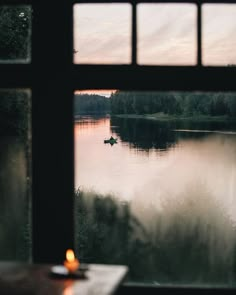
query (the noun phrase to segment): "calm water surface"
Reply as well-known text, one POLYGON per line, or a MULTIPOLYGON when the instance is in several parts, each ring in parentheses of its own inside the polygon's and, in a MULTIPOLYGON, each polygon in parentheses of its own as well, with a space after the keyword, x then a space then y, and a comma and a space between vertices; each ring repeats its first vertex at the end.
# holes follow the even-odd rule
POLYGON ((234 123, 190 122, 161 122, 150 120, 115 118, 97 118, 85 117, 75 122, 75 184, 79 191, 88 193, 80 195, 76 218, 78 224, 76 232, 78 255, 87 262, 127 264, 130 270, 129 281, 147 282, 156 285, 164 283, 211 284, 235 285, 236 252, 236 127, 234 123), (117 145, 104 144, 104 140, 112 135, 117 139, 117 145), (95 194, 102 194, 103 198, 97 199, 95 194), (105 194, 111 194, 113 199, 106 198, 105 194))
POLYGON ((75 122, 75 163, 76 173, 75 186, 84 189, 91 189, 100 193, 113 193, 117 198, 127 200, 138 200, 146 206, 151 204, 160 208, 162 202, 176 197, 189 190, 196 194, 204 190, 218 201, 231 216, 232 220, 236 221, 236 132, 234 126, 220 123, 192 123, 188 122, 182 123, 149 121, 145 120, 111 118, 95 118, 85 117, 75 122), (116 138, 118 143, 113 145, 104 144, 103 140, 112 136, 116 138))

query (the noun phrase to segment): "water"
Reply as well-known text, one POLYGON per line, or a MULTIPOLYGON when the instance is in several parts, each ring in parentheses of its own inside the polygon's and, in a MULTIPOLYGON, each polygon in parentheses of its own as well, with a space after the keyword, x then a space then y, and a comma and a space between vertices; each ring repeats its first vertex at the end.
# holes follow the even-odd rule
POLYGON ((213 124, 204 124, 201 129, 196 129, 192 122, 192 129, 181 129, 176 123, 129 119, 91 118, 85 118, 75 123, 75 143, 76 147, 75 162, 76 173, 75 186, 81 188, 92 189, 100 193, 112 193, 120 199, 131 200, 136 200, 145 194, 145 203, 159 203, 159 196, 168 197, 175 195, 183 191, 188 186, 202 185, 218 200, 223 202, 222 206, 226 207, 233 220, 236 221, 236 179, 236 130, 225 130, 219 123, 215 126, 218 130, 212 130, 213 124), (118 144, 111 145, 102 143, 105 138, 112 136, 118 139, 118 144))
MULTIPOLYGON (((104 200, 99 197, 101 204, 107 202, 107 193, 118 206, 126 204, 131 217, 127 223, 127 227, 131 224, 132 229, 127 235, 127 243, 129 247, 120 246, 122 250, 114 246, 112 251, 120 253, 116 259, 109 259, 101 250, 101 255, 93 256, 94 247, 90 253, 84 251, 85 259, 108 263, 124 263, 130 265, 130 280, 154 283, 166 283, 223 284, 230 285, 234 284, 236 223, 236 124, 231 122, 192 122, 188 121, 178 122, 170 121, 160 122, 152 120, 138 119, 110 118, 109 117, 99 118, 83 117, 75 122, 75 186, 82 192, 85 202, 94 194, 103 195, 104 200), (103 143, 103 140, 112 136, 116 138, 118 143, 113 145, 103 143), (141 266, 146 272, 137 271, 137 260, 141 261, 141 266), (135 263, 131 248, 139 255, 135 263)), ((98 232, 100 236, 103 231, 109 231, 109 223, 104 227, 108 219, 102 221, 96 217, 100 209, 93 208, 95 216, 89 226, 104 224, 98 232)), ((101 243, 116 243, 123 231, 116 221, 113 231, 117 231, 117 236, 106 240, 105 235, 101 243)), ((104 212, 114 212, 110 209, 113 205, 106 203, 104 212)), ((82 254, 84 248, 79 245, 82 254)))

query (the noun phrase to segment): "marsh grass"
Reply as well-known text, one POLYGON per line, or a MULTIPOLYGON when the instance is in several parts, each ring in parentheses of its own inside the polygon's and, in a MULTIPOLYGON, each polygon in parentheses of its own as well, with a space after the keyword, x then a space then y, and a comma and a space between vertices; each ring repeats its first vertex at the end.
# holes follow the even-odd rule
POLYGON ((233 285, 235 281, 235 270, 236 230, 230 217, 226 214, 224 209, 207 191, 204 187, 196 189, 189 187, 184 193, 164 199, 161 209, 150 206, 145 207, 134 202, 120 202, 112 195, 101 195, 92 191, 79 191, 75 192, 76 247, 77 254, 81 261, 91 263, 125 264, 129 266, 129 281, 139 281, 148 283, 181 284, 202 284, 233 285))

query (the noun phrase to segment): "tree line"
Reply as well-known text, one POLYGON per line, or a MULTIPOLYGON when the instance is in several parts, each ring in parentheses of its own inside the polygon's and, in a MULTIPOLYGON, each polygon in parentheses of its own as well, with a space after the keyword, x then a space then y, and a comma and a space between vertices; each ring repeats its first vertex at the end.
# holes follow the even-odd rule
POLYGON ((224 93, 220 92, 216 93, 203 93, 197 92, 193 93, 179 92, 144 92, 122 91, 117 91, 111 95, 111 110, 112 114, 145 114, 162 113, 172 115, 206 115, 215 116, 226 115, 232 117, 236 117, 236 94, 232 93, 224 93))
POLYGON ((74 103, 74 115, 87 114, 99 114, 110 113, 110 101, 111 100, 106 97, 99 95, 80 94, 76 94, 75 96, 74 103))

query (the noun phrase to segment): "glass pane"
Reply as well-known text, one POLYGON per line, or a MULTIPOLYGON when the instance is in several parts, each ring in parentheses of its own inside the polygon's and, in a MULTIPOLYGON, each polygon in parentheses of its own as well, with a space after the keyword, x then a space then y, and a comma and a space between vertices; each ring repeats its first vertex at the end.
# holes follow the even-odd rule
POLYGON ((74 63, 95 64, 126 64, 131 62, 131 6, 128 4, 111 3, 113 4, 80 4, 74 5, 74 63))
POLYGON ((32 12, 30 6, 0 6, 0 64, 8 61, 15 62, 23 62, 25 63, 30 62, 31 56, 30 57, 31 41, 31 14, 32 12))
POLYGON ((2 90, 0 92, 0 182, 0 200, 1 204, 0 209, 0 260, 6 260, 29 261, 31 254, 31 223, 30 219, 31 185, 31 141, 30 118, 31 111, 30 102, 30 92, 25 90, 2 90))
POLYGON ((163 65, 195 65, 197 60, 196 25, 196 6, 193 4, 152 4, 142 4, 138 5, 137 16, 138 32, 138 41, 137 45, 138 51, 138 64, 163 65))
POLYGON ((216 285, 235 286, 236 280, 235 266, 236 230, 236 93, 166 92, 128 92, 111 90, 91 91, 77 91, 74 98, 75 104, 74 112, 75 116, 75 192, 76 254, 82 262, 94 263, 127 264, 130 270, 128 280, 132 282, 149 283, 154 285, 171 284, 216 285))
POLYGON ((208 65, 231 66, 236 65, 236 4, 204 4, 202 9, 203 11, 203 43, 202 41, 203 49, 203 64, 208 65))

